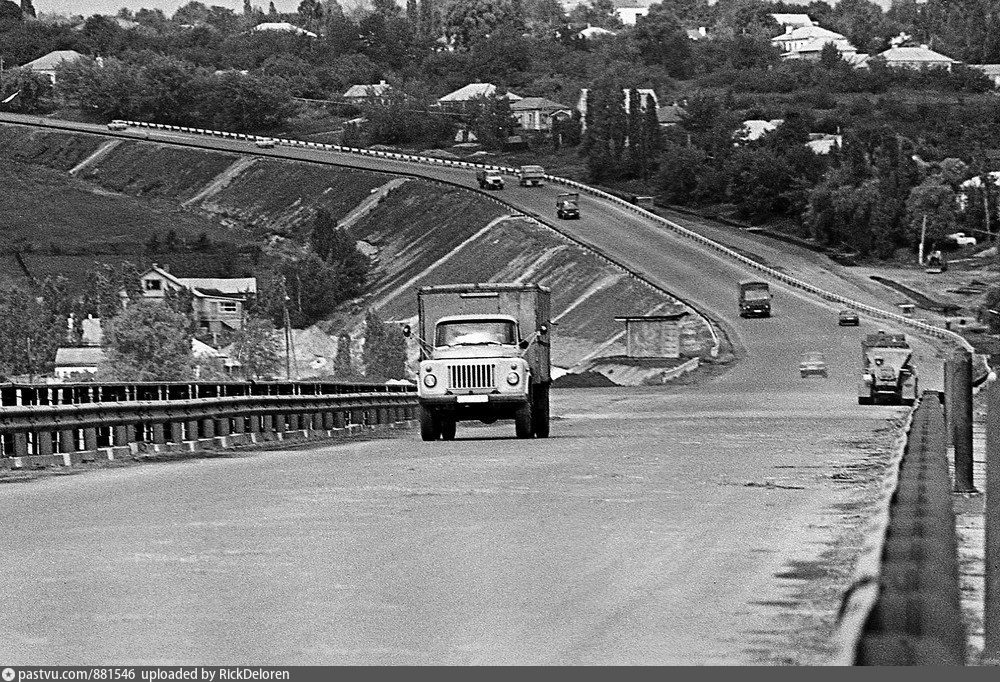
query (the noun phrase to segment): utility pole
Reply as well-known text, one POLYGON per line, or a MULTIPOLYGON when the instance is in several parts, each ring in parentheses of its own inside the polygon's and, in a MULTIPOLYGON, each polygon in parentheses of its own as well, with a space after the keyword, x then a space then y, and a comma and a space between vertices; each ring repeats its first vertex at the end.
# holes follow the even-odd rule
POLYGON ((924 253, 926 230, 926 214, 924 214, 922 221, 921 234, 919 246, 918 262, 922 265, 924 264, 924 253))

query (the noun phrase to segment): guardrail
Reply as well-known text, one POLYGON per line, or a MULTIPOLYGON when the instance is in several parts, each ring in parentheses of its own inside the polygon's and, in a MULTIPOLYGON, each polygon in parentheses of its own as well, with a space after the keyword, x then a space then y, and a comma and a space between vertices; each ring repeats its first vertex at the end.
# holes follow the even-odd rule
POLYGON ((860 626, 846 648, 847 665, 964 665, 966 641, 961 612, 956 530, 947 457, 944 412, 940 394, 926 391, 912 415, 905 451, 900 461, 876 560, 862 565, 867 571, 853 586, 842 609, 842 626, 852 630, 850 619, 860 626))
POLYGON ((191 450, 297 438, 330 437, 367 427, 405 422, 416 417, 416 390, 410 386, 294 382, 234 383, 217 384, 75 384, 63 386, 3 386, 0 392, 14 403, 0 407, 0 468, 12 469, 63 465, 132 455, 142 451, 191 450))
MULTIPOLYGON (((971 344, 959 334, 894 313, 876 308, 824 290, 763 265, 727 247, 637 205, 606 192, 575 181, 557 176, 545 175, 547 181, 573 188, 580 192, 603 199, 658 223, 678 234, 700 244, 788 286, 807 292, 828 301, 851 307, 867 316, 905 326, 920 332, 955 344, 967 350, 972 351, 971 344)), ((292 147, 317 149, 422 164, 485 170, 493 170, 510 175, 517 175, 517 169, 510 167, 360 148, 318 143, 282 138, 270 138, 277 144, 292 147)), ((169 130, 241 140, 255 141, 259 136, 174 126, 138 121, 125 121, 130 126, 169 130)))

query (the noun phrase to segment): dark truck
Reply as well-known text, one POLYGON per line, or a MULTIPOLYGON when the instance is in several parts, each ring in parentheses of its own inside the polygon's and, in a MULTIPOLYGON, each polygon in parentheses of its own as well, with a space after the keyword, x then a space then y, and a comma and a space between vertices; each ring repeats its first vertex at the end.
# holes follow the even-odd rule
POLYGON ((580 219, 579 204, 579 193, 562 193, 557 196, 556 210, 558 219, 580 219))
POLYGON ((913 405, 916 399, 918 387, 917 372, 911 361, 913 352, 904 334, 880 331, 868 335, 862 340, 861 369, 862 376, 859 385, 858 404, 877 404, 882 402, 892 404, 913 405))
POLYGON ((741 317, 771 317, 771 295, 768 283, 760 281, 742 281, 739 286, 739 308, 741 317))
MULTIPOLYGON (((517 438, 546 438, 549 434, 550 344, 550 289, 536 284, 484 283, 424 286, 418 289, 418 341, 421 349, 417 378, 422 440, 454 439, 457 421, 478 420, 488 424, 501 419, 513 419, 517 438)), ((404 334, 411 335, 411 331, 404 327, 404 334)))

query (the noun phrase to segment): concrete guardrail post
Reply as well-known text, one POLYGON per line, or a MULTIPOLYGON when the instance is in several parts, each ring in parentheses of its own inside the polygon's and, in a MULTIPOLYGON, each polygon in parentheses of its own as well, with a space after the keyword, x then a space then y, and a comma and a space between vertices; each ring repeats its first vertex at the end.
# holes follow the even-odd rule
POLYGON ((28 437, 26 433, 15 433, 13 437, 14 451, 13 453, 15 457, 23 457, 28 455, 28 437))
POLYGON ((215 419, 216 425, 216 436, 220 436, 222 437, 229 436, 231 432, 230 425, 230 420, 228 416, 227 417, 223 417, 215 419))
POLYGON ((195 441, 199 439, 199 422, 197 419, 193 419, 186 422, 185 434, 186 440, 195 441))
POLYGON ((984 641, 980 664, 985 665, 1000 666, 1000 382, 992 381, 989 388, 986 433, 986 459, 984 525, 985 532, 984 551, 984 641))
POLYGON ((286 415, 282 414, 275 414, 273 420, 273 429, 274 433, 279 434, 283 434, 287 429, 286 419, 286 415))
POLYGON ((976 493, 973 478, 972 367, 971 353, 963 349, 956 352, 951 360, 952 422, 952 437, 954 449, 954 468, 955 474, 954 491, 960 493, 976 493))
POLYGON ((202 439, 211 439, 215 437, 215 419, 210 417, 201 419, 201 426, 200 431, 202 439))
POLYGON ((246 432, 246 417, 243 415, 236 415, 232 420, 232 434, 242 434, 246 432))
POLYGON ((289 413, 287 417, 288 430, 292 431, 296 431, 301 428, 300 423, 300 415, 297 413, 289 413))
POLYGON ((155 444, 166 444, 166 435, 164 425, 162 422, 157 421, 152 424, 152 442, 155 444))

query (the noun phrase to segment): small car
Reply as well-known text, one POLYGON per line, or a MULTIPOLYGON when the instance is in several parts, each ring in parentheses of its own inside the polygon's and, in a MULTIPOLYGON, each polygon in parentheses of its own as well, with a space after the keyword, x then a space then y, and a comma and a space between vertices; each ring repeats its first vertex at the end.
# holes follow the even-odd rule
POLYGON ((946 235, 946 239, 949 240, 958 246, 973 246, 977 245, 977 239, 972 236, 968 236, 963 232, 957 232, 946 235))
POLYGON ((838 326, 859 326, 859 316, 856 311, 849 309, 840 310, 838 317, 838 326))
POLYGON ((809 376, 819 376, 825 378, 828 376, 825 360, 823 353, 817 352, 807 352, 802 357, 800 364, 800 374, 803 379, 809 376))
POLYGON ((274 140, 270 138, 266 137, 258 137, 255 139, 255 143, 258 148, 274 148, 274 140))
POLYGON ((128 124, 124 121, 120 120, 113 120, 106 125, 109 130, 118 131, 125 130, 128 128, 128 124))

